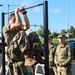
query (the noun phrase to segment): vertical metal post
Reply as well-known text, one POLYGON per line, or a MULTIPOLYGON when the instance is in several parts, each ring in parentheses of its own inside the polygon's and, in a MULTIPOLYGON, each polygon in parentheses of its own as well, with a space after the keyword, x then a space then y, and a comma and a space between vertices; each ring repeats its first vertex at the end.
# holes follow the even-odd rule
POLYGON ((44 1, 43 4, 43 8, 44 14, 43 12, 44 18, 44 39, 45 51, 45 75, 49 75, 49 56, 48 43, 48 1, 44 1))
MULTIPOLYGON (((3 35, 3 31, 2 33, 2 75, 5 75, 5 43, 3 35)), ((3 30, 4 22, 4 12, 2 12, 2 28, 3 30)))
POLYGON ((68 38, 69 40, 69 3, 68 2, 70 1, 66 0, 66 5, 67 15, 67 19, 68 31, 67 29, 68 38))
MULTIPOLYGON (((9 3, 8 5, 8 13, 9 11, 9 3)), ((9 18, 9 13, 8 15, 8 20, 9 18)), ((9 20, 8 23, 9 25, 9 20)))

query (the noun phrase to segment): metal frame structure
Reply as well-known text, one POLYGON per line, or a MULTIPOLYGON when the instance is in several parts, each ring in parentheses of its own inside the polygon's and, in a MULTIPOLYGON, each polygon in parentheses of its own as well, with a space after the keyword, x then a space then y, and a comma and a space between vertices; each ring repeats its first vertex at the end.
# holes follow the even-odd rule
MULTIPOLYGON (((32 6, 25 8, 28 9, 32 8, 43 5, 43 17, 44 23, 43 21, 44 25, 44 38, 45 52, 45 75, 49 75, 49 56, 48 43, 48 1, 46 0, 44 1, 43 2, 43 3, 32 6)), ((5 40, 4 42, 3 32, 2 35, 2 50, 3 48, 2 55, 2 75, 5 75, 5 40)), ((5 17, 4 19, 5 15, 6 14, 13 13, 15 11, 10 12, 2 12, 2 29, 5 24, 5 17)))
MULTIPOLYGON (((8 3, 8 11, 9 13, 9 7, 12 6, 25 6, 23 5, 9 5, 8 3)), ((8 13, 8 18, 9 18, 9 14, 8 13)), ((8 23, 9 25, 9 20, 8 23)))
MULTIPOLYGON (((40 4, 39 4, 32 6, 25 8, 26 9, 34 8, 35 7, 43 5, 43 3, 42 3, 40 4)), ((6 12, 5 14, 13 13, 15 11, 10 11, 12 12, 6 12)))

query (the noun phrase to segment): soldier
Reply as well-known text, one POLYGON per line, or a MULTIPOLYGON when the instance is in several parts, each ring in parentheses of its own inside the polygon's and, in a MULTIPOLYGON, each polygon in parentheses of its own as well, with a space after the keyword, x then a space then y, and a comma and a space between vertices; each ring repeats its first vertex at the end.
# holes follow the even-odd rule
MULTIPOLYGON (((44 60, 41 55, 42 49, 41 41, 40 40, 38 35, 35 31, 31 31, 33 32, 30 32, 28 36, 30 44, 31 51, 33 55, 32 57, 35 61, 34 62, 33 60, 32 64, 30 64, 32 68, 32 71, 33 75, 35 74, 35 66, 37 63, 44 64, 44 60), (33 62, 35 63, 33 65, 33 62)), ((27 63, 26 62, 26 64, 27 64, 27 63)), ((29 64, 28 63, 28 65, 29 65, 29 64)))
POLYGON ((52 37, 50 35, 48 39, 49 45, 49 63, 50 75, 57 75, 56 66, 54 62, 55 53, 56 49, 56 47, 52 42, 52 37))
POLYGON ((54 60, 57 67, 57 70, 58 74, 56 75, 72 75, 71 71, 71 67, 72 57, 72 50, 70 46, 71 45, 69 45, 65 42, 66 38, 65 35, 60 34, 58 37, 58 39, 60 43, 57 47, 55 55, 55 60, 54 60))
POLYGON ((25 7, 20 7, 22 8, 16 8, 14 13, 10 14, 9 20, 9 24, 4 26, 3 29, 3 34, 6 42, 8 46, 7 53, 6 51, 8 58, 8 65, 10 73, 10 75, 27 75, 27 69, 25 65, 24 67, 24 63, 25 59, 24 58, 25 50, 28 50, 29 49, 27 37, 25 33, 25 31, 29 29, 30 27, 29 21, 26 13, 27 13, 25 9, 23 8, 25 7), (19 17, 19 12, 21 12, 23 14, 24 18, 25 24, 22 24, 22 22, 20 16, 19 17), (25 48, 24 49, 20 49, 24 46, 25 44, 25 48), (22 37, 22 41, 21 39, 22 37))

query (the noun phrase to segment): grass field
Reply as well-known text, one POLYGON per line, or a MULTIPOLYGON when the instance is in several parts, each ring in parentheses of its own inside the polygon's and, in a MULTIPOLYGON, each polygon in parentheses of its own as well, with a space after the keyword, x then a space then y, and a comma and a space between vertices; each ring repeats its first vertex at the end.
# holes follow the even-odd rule
MULTIPOLYGON (((58 39, 53 39, 53 43, 55 43, 59 44, 59 43, 58 39)), ((75 40, 75 38, 73 39, 66 39, 66 41, 73 40, 75 40)), ((41 40, 42 43, 44 43, 44 40, 41 40)))
MULTIPOLYGON (((59 45, 59 43, 58 39, 53 39, 53 43, 58 43, 59 45)), ((75 40, 75 38, 73 39, 66 39, 66 41, 73 40, 75 40)))

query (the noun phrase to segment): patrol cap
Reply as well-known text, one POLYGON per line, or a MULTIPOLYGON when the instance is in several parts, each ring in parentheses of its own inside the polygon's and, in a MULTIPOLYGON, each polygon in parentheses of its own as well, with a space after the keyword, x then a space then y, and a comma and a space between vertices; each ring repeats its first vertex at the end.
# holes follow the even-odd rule
POLYGON ((65 37, 65 35, 61 34, 59 34, 58 38, 65 37))

